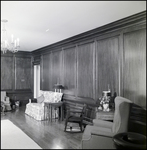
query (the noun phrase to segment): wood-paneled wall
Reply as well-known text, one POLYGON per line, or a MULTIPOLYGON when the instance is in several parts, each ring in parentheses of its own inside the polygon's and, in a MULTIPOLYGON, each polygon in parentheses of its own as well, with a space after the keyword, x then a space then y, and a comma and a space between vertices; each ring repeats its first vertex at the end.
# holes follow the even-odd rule
POLYGON ((102 96, 102 91, 108 90, 108 84, 112 94, 116 91, 117 95, 125 97, 133 101, 134 103, 131 115, 132 124, 136 123, 136 129, 132 128, 132 125, 130 131, 136 131, 139 125, 140 124, 146 127, 144 111, 146 111, 146 43, 146 11, 141 13, 122 19, 104 26, 84 33, 42 48, 32 52, 34 59, 37 55, 41 55, 41 68, 43 76, 41 76, 41 90, 50 90, 54 91, 54 85, 58 82, 64 86, 64 90, 63 91, 64 95, 63 99, 66 101, 73 101, 81 103, 86 103, 94 106, 98 98, 102 96))
POLYGON ((91 104, 95 104, 99 97, 102 96, 102 91, 108 90, 108 84, 113 95, 114 91, 120 96, 126 97, 131 100, 137 105, 146 110, 146 11, 145 11, 117 21, 81 34, 45 47, 39 49, 27 54, 19 56, 14 54, 12 58, 8 55, 1 55, 2 60, 1 75, 1 89, 9 91, 28 91, 33 92, 33 70, 31 61, 35 64, 40 62, 41 66, 41 75, 40 86, 42 90, 49 90, 54 91, 54 84, 59 83, 64 86, 64 99, 69 101, 71 100, 77 102, 85 102, 91 104), (24 66, 20 64, 25 64, 24 66))
POLYGON ((146 31, 145 12, 141 13, 143 14, 136 15, 136 19, 134 16, 116 22, 116 23, 109 24, 109 28, 103 28, 104 31, 100 28, 88 32, 83 34, 52 45, 33 52, 33 56, 36 57, 36 54, 41 56, 41 70, 42 74, 41 79, 41 90, 50 90, 54 91, 54 84, 58 83, 62 84, 64 88, 63 92, 66 99, 73 100, 87 100, 92 103, 97 101, 102 95, 102 91, 108 90, 108 84, 112 94, 115 92, 119 95, 127 98, 131 100, 136 104, 144 108, 146 107, 146 64, 146 31), (130 23, 128 23, 130 19, 130 23), (119 25, 119 27, 115 26, 119 25))
POLYGON ((7 92, 7 96, 9 96, 11 101, 17 101, 17 100, 21 101, 21 104, 26 104, 29 100, 29 98, 33 99, 33 94, 32 89, 33 91, 32 81, 33 77, 32 76, 32 66, 31 53, 27 52, 19 52, 15 54, 8 52, 6 54, 2 54, 1 52, 1 90, 7 92))

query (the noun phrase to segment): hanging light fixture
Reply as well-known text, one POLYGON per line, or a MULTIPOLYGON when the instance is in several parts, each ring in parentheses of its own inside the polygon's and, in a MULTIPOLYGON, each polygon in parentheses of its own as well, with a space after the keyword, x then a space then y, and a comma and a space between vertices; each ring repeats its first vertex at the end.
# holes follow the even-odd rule
POLYGON ((11 36, 11 41, 9 45, 9 43, 7 33, 7 29, 6 31, 5 24, 9 21, 5 19, 4 19, 0 21, 3 23, 1 24, 3 24, 1 32, 1 51, 3 51, 3 54, 7 52, 8 51, 12 52, 13 53, 18 52, 18 51, 20 48, 19 38, 18 38, 14 40, 13 33, 11 36))

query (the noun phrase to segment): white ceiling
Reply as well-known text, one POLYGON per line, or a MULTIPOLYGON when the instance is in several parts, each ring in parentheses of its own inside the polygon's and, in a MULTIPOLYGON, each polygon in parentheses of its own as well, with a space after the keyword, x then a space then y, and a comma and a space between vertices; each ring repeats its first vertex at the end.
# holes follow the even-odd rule
POLYGON ((21 51, 32 51, 40 48, 57 42, 62 40, 73 36, 93 29, 107 24, 115 21, 132 15, 146 10, 146 1, 1 1, 1 19, 7 19, 8 21, 6 25, 7 32, 10 38, 12 33, 15 38, 19 37, 20 41, 21 51))

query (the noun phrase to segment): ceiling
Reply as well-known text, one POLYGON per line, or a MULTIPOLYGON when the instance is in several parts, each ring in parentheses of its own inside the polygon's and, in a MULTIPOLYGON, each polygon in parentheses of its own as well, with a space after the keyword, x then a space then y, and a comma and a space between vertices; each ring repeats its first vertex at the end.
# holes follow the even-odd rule
POLYGON ((115 21, 132 15, 146 10, 146 1, 1 1, 1 19, 7 19, 8 21, 6 24, 7 33, 11 40, 11 34, 13 34, 15 38, 19 38, 20 40, 21 51, 32 51, 40 48, 57 42, 79 34, 93 29, 107 24, 115 21))

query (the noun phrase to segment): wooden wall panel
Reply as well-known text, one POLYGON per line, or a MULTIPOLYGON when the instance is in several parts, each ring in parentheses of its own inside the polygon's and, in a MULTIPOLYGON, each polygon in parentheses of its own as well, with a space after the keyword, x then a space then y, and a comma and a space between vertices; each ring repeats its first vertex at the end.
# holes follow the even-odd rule
POLYGON ((50 76, 51 71, 48 71, 51 69, 50 64, 51 66, 50 61, 50 54, 44 54, 43 57, 43 90, 49 90, 49 86, 51 79, 51 74, 50 76))
POLYGON ((139 105, 140 106, 145 106, 146 104, 146 29, 139 29, 141 30, 132 31, 124 34, 124 57, 123 76, 124 77, 123 80, 124 86, 123 91, 124 97, 125 97, 133 101, 134 103, 139 105))
POLYGON ((54 89, 55 88, 53 88, 55 84, 59 83, 62 84, 61 72, 62 66, 62 51, 54 51, 56 52, 52 52, 52 75, 53 73, 52 79, 52 83, 51 87, 54 89))
POLYGON ((13 86, 14 76, 14 72, 13 68, 14 70, 13 63, 13 58, 11 55, 10 57, 6 56, 5 57, 1 57, 1 90, 12 90, 13 86))
POLYGON ((15 57, 15 78, 16 76, 15 80, 16 78, 15 83, 15 90, 31 89, 31 77, 32 79, 31 74, 31 57, 15 57))
POLYGON ((119 41, 118 37, 110 37, 112 38, 108 38, 101 40, 97 41, 96 58, 96 92, 96 97, 97 99, 102 96, 102 91, 107 91, 108 89, 108 83, 112 94, 115 92, 117 92, 118 95, 119 81, 119 60, 118 62, 119 56, 118 52, 119 46, 119 41))
POLYGON ((75 47, 71 47, 73 48, 68 48, 64 50, 63 55, 63 64, 64 68, 63 69, 64 77, 63 81, 64 79, 64 93, 67 94, 71 95, 75 95, 76 81, 76 53, 75 49, 76 51, 75 47))
POLYGON ((82 45, 79 45, 77 51, 77 96, 80 97, 94 98, 94 59, 95 61, 94 52, 94 42, 90 43, 86 43, 82 45))

